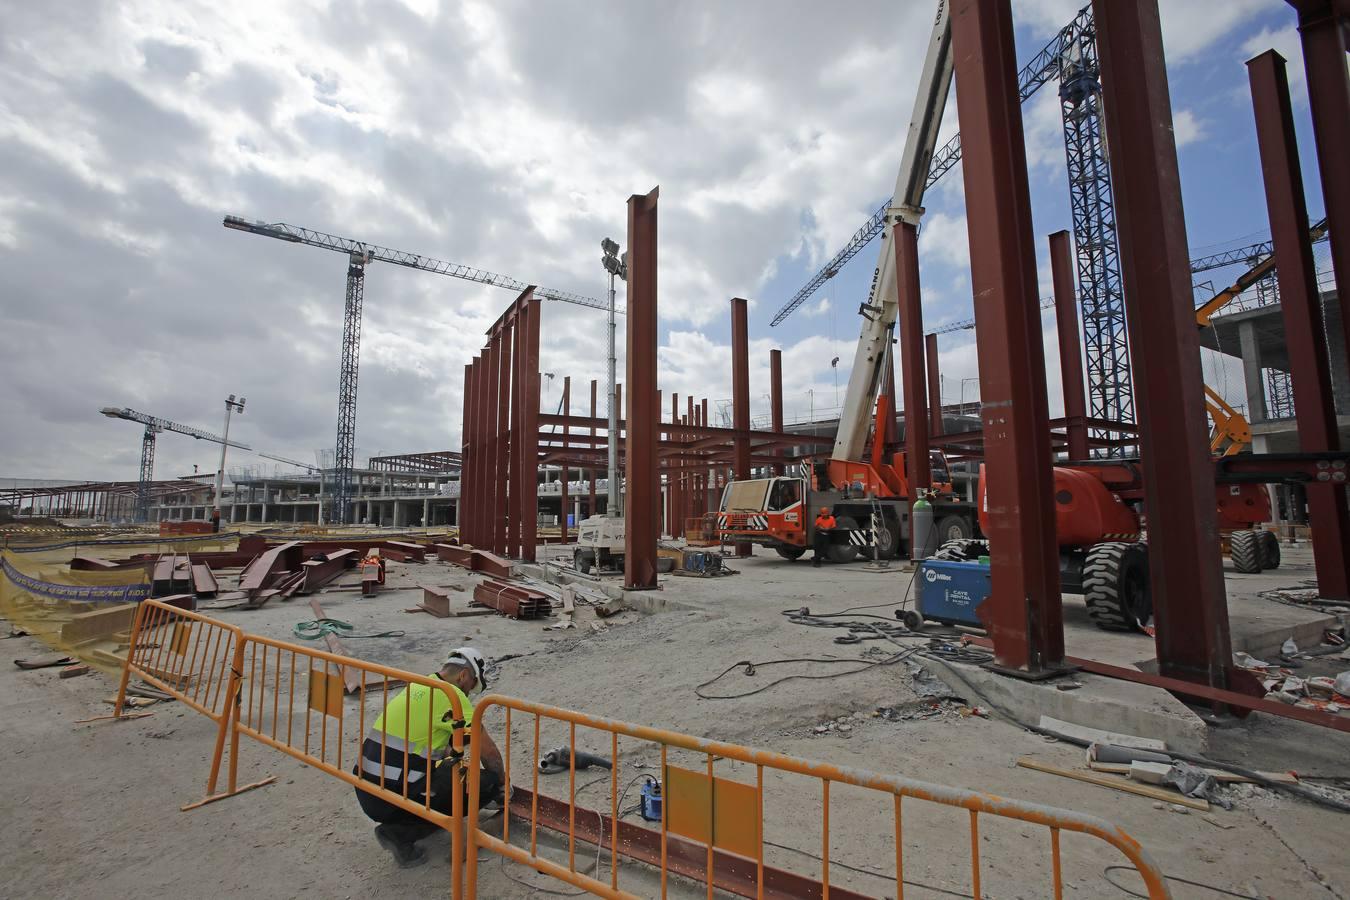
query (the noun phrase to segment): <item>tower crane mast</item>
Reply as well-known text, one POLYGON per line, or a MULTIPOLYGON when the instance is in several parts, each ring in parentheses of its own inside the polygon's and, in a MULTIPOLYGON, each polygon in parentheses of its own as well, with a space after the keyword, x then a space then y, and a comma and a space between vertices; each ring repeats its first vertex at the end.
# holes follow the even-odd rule
POLYGON ((181 434, 197 439, 225 445, 244 450, 252 450, 251 446, 234 441, 228 441, 216 434, 161 418, 138 412, 129 408, 103 407, 100 412, 107 417, 136 422, 144 426, 137 494, 136 517, 137 522, 144 522, 148 519, 149 490, 153 477, 153 468, 157 434, 167 431, 181 434))
MULTIPOLYGON (((377 261, 520 292, 529 286, 513 278, 473 266, 454 263, 285 223, 269 223, 226 214, 222 222, 225 228, 347 254, 348 262, 340 368, 333 504, 329 521, 346 525, 352 493, 352 472, 355 461, 355 421, 365 269, 369 263, 377 261)), ((605 310, 609 308, 606 302, 574 293, 546 288, 536 288, 535 293, 542 298, 605 310)))

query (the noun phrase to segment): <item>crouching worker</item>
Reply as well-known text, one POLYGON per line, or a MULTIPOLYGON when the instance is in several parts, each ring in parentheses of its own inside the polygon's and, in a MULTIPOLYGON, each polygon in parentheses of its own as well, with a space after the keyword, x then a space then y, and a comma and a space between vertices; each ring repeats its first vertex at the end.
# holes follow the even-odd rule
MULTIPOLYGON (((452 749, 452 733, 461 724, 454 721, 453 707, 446 691, 413 683, 391 700, 364 738, 361 762, 355 772, 365 780, 402 796, 406 782, 408 800, 424 805, 429 790, 431 809, 447 815, 453 814, 453 787, 455 772, 465 766, 452 749)), ((378 823, 374 833, 379 844, 391 852, 400 867, 409 868, 424 863, 427 855, 417 842, 439 830, 436 825, 358 787, 355 796, 365 814, 378 823)), ((486 689, 486 660, 478 650, 466 647, 452 651, 434 677, 448 684, 463 710, 464 754, 468 753, 470 729, 474 726, 474 707, 469 695, 486 689)), ((502 802, 504 779, 502 756, 489 734, 482 734, 482 765, 480 777, 480 807, 502 802)), ((468 810, 468 773, 463 773, 462 809, 468 810)))

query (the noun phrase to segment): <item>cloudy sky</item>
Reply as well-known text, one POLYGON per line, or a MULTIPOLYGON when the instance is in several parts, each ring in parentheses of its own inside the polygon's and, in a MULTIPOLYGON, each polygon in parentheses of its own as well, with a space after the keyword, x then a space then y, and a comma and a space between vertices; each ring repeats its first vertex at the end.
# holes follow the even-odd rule
MULTIPOLYGON (((841 393, 876 252, 869 248, 782 327, 769 328, 771 315, 866 219, 892 187, 932 10, 929 2, 440 3, 435 0, 25 3, 3 0, 0 40, 0 477, 134 479, 140 427, 98 416, 101 405, 124 406, 217 431, 228 392, 249 398, 231 434, 259 449, 307 461, 333 444, 345 263, 338 254, 222 229, 224 213, 304 226, 487 269, 562 290, 603 297, 600 238, 624 239, 626 197, 660 184, 661 387, 713 401, 729 398, 728 298, 751 297, 752 391, 757 415, 766 412, 768 349, 783 348, 788 419, 836 405, 834 356, 841 393)), ((1293 15, 1281 0, 1161 0, 1192 250, 1246 243, 1268 234, 1243 61, 1272 45, 1289 57, 1306 177, 1316 174, 1293 15)), ((510 294, 449 278, 374 263, 367 273, 358 419, 358 455, 458 447, 463 368, 510 294)), ((965 221, 959 168, 932 190, 921 245, 927 327, 971 315, 965 221)), ((604 371, 604 315, 557 303, 545 305, 542 370, 556 374, 542 405, 556 406, 564 374, 580 397, 604 371)), ((1043 236, 1069 225, 1058 102, 1051 87, 1025 106, 1036 231, 1043 236)), ((1078 8, 1075 0, 1014 1, 1020 59, 1037 50, 1078 8)), ((215 447, 171 434, 160 439, 157 477, 215 469, 215 447)), ((975 370, 972 332, 942 338, 943 398, 954 402, 975 370)), ((1234 402, 1242 403, 1241 379, 1210 361, 1205 371, 1234 402)), ((1061 408, 1053 351, 1049 356, 1052 411, 1061 408)), ((1319 216, 1322 199, 1310 182, 1309 208, 1319 216)), ((1051 290, 1043 257, 1041 292, 1051 290)), ((231 463, 265 462, 241 453, 231 463)))

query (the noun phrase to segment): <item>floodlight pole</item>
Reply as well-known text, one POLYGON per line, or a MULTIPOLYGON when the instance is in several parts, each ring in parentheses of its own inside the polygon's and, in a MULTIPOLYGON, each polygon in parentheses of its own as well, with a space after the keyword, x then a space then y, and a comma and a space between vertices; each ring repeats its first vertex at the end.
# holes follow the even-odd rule
POLYGON ((236 411, 242 414, 246 400, 242 397, 237 401, 232 393, 225 401, 225 417, 219 467, 216 476, 213 507, 211 519, 215 530, 219 531, 220 525, 223 484, 230 421, 232 413, 236 411))

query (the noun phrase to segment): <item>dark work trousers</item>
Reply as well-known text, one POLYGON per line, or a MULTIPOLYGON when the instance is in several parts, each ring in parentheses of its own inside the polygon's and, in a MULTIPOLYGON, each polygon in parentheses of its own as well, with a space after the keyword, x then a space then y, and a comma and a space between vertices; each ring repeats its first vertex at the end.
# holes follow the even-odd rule
MULTIPOLYGON (((371 819, 386 826, 396 840, 410 844, 425 838, 440 829, 436 825, 383 799, 358 788, 354 788, 359 803, 364 813, 371 819)), ((453 764, 448 763, 435 767, 431 776, 432 792, 431 809, 447 815, 453 814, 453 764)), ((502 786, 501 779, 494 773, 485 769, 480 774, 480 806, 486 804, 497 795, 502 786)), ((424 792, 409 790, 409 799, 420 804, 424 801, 424 792)), ((465 774, 463 809, 468 811, 468 782, 465 774)))
POLYGON ((828 548, 830 544, 830 532, 828 529, 816 528, 812 538, 812 546, 814 553, 813 562, 818 563, 827 559, 828 553, 828 548))

